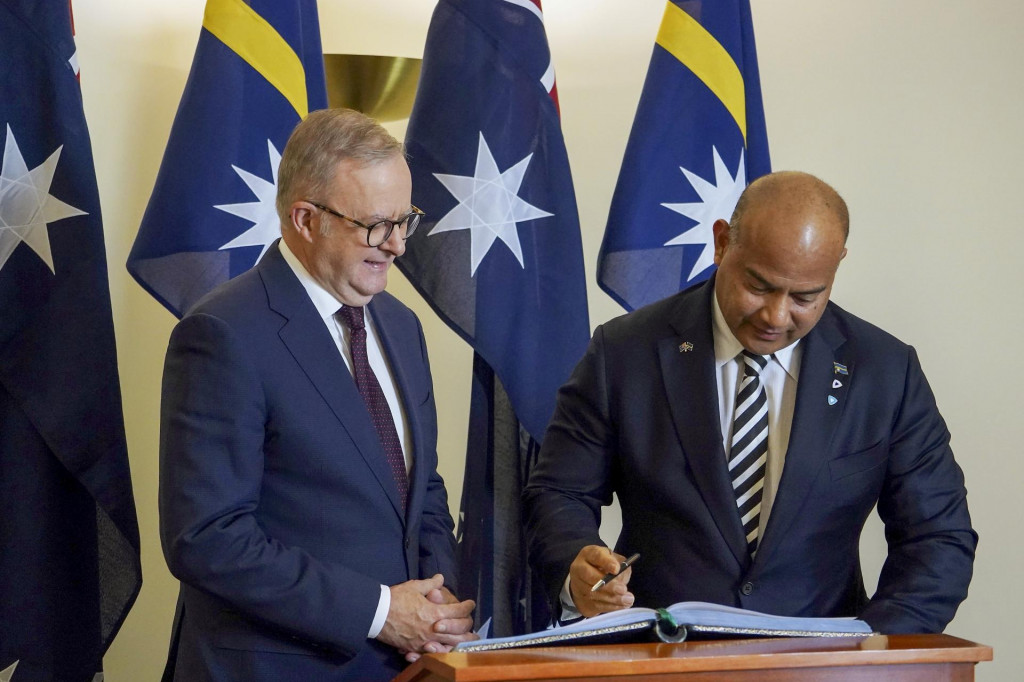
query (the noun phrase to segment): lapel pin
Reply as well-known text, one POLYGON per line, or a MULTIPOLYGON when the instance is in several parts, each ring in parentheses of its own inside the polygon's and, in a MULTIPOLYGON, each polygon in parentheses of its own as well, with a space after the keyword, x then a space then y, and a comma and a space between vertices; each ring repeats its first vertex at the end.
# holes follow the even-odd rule
POLYGON ((844 375, 848 375, 848 371, 847 367, 843 364, 834 361, 834 373, 844 375))
POLYGON ((834 388, 841 388, 843 384, 842 383, 842 382, 837 379, 835 379, 832 384, 833 389, 834 388))
POLYGON ((832 395, 827 396, 827 401, 830 406, 832 406, 836 405, 838 401, 836 397, 832 395))
POLYGON ((689 352, 693 350, 694 346, 691 342, 686 341, 686 342, 681 343, 678 347, 679 352, 689 352))

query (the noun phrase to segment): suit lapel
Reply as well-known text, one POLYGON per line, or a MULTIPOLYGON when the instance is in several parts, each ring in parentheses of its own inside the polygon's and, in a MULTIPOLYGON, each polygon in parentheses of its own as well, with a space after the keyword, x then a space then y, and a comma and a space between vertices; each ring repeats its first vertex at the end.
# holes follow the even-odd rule
POLYGON ((397 514, 402 516, 397 487, 382 451, 378 436, 353 379, 338 350, 337 346, 302 286, 281 255, 276 242, 257 266, 267 291, 269 307, 286 319, 279 332, 280 338, 315 388, 326 402, 354 443, 361 456, 387 494, 397 514))
POLYGON ((770 560, 771 555, 788 529, 795 521, 819 471, 828 459, 833 436, 847 403, 848 386, 853 374, 853 358, 845 358, 842 352, 846 339, 836 325, 830 309, 825 314, 816 326, 802 341, 803 349, 793 418, 783 471, 757 557, 758 563, 770 560))
POLYGON ((675 335, 660 340, 658 350, 668 401, 679 440, 704 501, 738 563, 742 565, 749 560, 745 539, 730 481, 722 441, 712 328, 711 297, 714 285, 714 277, 701 288, 684 294, 672 317, 675 335))

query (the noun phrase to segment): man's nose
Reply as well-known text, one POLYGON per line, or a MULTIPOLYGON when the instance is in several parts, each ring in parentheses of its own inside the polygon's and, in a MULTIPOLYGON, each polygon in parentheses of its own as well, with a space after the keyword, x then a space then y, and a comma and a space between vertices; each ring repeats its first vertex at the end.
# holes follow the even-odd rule
POLYGON ((784 328, 788 323, 790 314, 789 307, 789 297, 783 294, 774 294, 768 298, 762 310, 764 321, 774 329, 784 328))
POLYGON ((388 238, 377 247, 387 252, 391 253, 397 258, 403 254, 406 247, 406 243, 402 236, 402 231, 399 226, 395 226, 388 238))

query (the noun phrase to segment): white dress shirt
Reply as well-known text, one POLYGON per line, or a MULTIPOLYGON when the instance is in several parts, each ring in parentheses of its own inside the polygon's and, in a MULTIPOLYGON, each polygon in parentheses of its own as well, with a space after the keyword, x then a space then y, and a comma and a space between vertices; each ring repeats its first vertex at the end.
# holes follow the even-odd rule
MULTIPOLYGON (((412 469, 411 435, 407 419, 398 392, 398 388, 368 307, 364 309, 367 357, 369 364, 379 383, 390 408, 403 453, 407 472, 412 469)), ((350 373, 354 370, 350 347, 350 333, 346 325, 338 319, 336 314, 342 304, 337 299, 313 278, 283 240, 280 240, 280 250, 284 259, 303 286, 335 342, 350 373)), ((390 606, 390 589, 382 584, 380 600, 368 633, 368 638, 375 638, 383 628, 390 606)))

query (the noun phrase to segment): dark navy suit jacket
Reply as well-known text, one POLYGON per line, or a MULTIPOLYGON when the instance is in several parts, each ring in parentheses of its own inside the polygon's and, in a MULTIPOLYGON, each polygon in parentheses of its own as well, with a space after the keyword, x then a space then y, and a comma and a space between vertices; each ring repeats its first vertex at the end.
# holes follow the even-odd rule
POLYGON ((622 510, 622 531, 615 548, 622 554, 642 553, 629 582, 638 606, 659 607, 682 601, 707 601, 784 615, 807 616, 858 616, 883 633, 942 631, 967 593, 977 538, 971 526, 962 473, 949 447, 949 435, 912 347, 830 303, 818 324, 805 336, 791 435, 777 495, 754 561, 749 557, 728 474, 720 426, 712 331, 713 280, 604 324, 596 330, 587 352, 561 393, 526 493, 532 549, 552 600, 556 599, 573 558, 585 544, 598 544, 599 509, 617 494, 622 510), (865 521, 875 504, 885 525, 888 553, 874 597, 867 599, 861 575, 858 543, 865 521))
POLYGON ((374 296, 369 307, 395 378, 412 434, 413 462, 407 515, 403 517, 397 491, 367 409, 329 331, 275 243, 256 267, 213 291, 182 319, 172 333, 164 372, 160 454, 160 526, 164 554, 181 587, 166 678, 178 680, 389 680, 404 663, 396 651, 366 637, 380 596, 380 587, 441 573, 454 589, 454 536, 444 485, 436 470, 436 416, 429 365, 421 328, 413 313, 386 292, 374 296))

